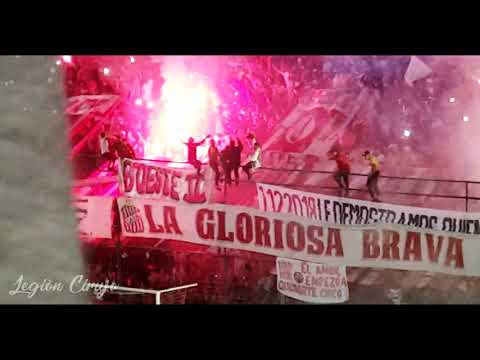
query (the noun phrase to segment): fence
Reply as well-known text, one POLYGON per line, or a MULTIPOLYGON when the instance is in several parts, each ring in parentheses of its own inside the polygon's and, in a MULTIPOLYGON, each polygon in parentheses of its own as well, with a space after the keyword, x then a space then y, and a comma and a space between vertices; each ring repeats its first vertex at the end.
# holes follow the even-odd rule
MULTIPOLYGON (((461 186, 463 193, 459 195, 424 192, 408 191, 382 191, 382 195, 398 195, 410 197, 419 197, 443 199, 452 199, 464 201, 464 211, 469 212, 472 201, 480 201, 480 181, 462 180, 455 180, 432 178, 408 177, 385 175, 380 175, 380 181, 396 181, 407 182, 405 181, 424 183, 431 183, 447 185, 457 185, 461 186)), ((261 167, 258 172, 264 172, 281 173, 285 174, 292 173, 315 174, 328 175, 333 178, 334 172, 330 171, 318 170, 288 169, 283 168, 261 167)), ((287 186, 304 189, 305 191, 337 190, 338 186, 306 185, 270 182, 262 181, 269 184, 281 186, 287 186)), ((117 177, 111 176, 96 180, 86 179, 74 180, 74 187, 90 186, 96 183, 113 183, 117 181, 117 177)), ((163 163, 188 164, 188 162, 176 162, 165 160, 143 159, 137 159, 140 160, 163 163)), ((365 188, 354 188, 349 188, 350 192, 367 193, 365 188)), ((365 178, 369 175, 358 173, 351 173, 352 178, 358 177, 365 178)), ((226 198, 228 191, 227 187, 225 187, 224 197, 226 198)), ((253 183, 241 179, 240 183, 253 183)), ((95 158, 99 157, 87 155, 84 157, 95 158)), ((454 186, 456 191, 459 187, 454 186)))
MULTIPOLYGON (((473 193, 470 191, 473 186, 480 186, 480 181, 462 180, 454 180, 430 178, 406 177, 384 175, 380 175, 380 179, 385 180, 410 181, 421 182, 430 182, 440 184, 449 184, 462 185, 465 194, 459 195, 411 192, 391 191, 382 191, 382 194, 387 195, 398 195, 414 197, 440 198, 447 199, 459 199, 465 202, 464 212, 469 212, 471 201, 476 201, 480 200, 480 196, 472 196, 478 192, 473 193)), ((266 170, 274 172, 298 172, 310 174, 321 174, 333 176, 334 172, 329 171, 313 170, 289 169, 273 168, 263 167, 262 170, 266 170)), ((321 190, 337 190, 339 187, 310 185, 299 185, 295 187, 309 188, 313 188, 321 190)), ((367 189, 357 188, 350 188, 350 191, 367 193, 367 189)), ((359 177, 366 178, 368 174, 351 173, 351 177, 359 177)), ((273 185, 286 185, 279 183, 270 183, 273 185)))

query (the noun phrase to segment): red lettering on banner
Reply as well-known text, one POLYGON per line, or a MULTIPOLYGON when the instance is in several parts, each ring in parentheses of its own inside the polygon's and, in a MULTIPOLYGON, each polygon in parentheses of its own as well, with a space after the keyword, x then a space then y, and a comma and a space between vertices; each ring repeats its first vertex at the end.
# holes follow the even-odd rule
POLYGON ((156 182, 155 169, 154 167, 146 166, 146 174, 147 179, 146 186, 146 192, 147 194, 151 194, 155 192, 156 185, 155 182, 156 182))
POLYGON ((136 168, 136 188, 138 193, 141 194, 145 194, 146 189, 145 176, 145 166, 146 165, 137 163, 134 165, 136 168))
POLYGON ((374 259, 379 257, 381 250, 379 244, 379 235, 378 231, 374 230, 363 230, 363 259, 374 259))
MULTIPOLYGON (((323 256, 342 258, 344 254, 342 238, 348 234, 354 242, 359 240, 357 231, 362 231, 362 260, 376 259, 381 267, 387 261, 403 261, 402 268, 418 268, 418 266, 408 266, 407 262, 426 262, 422 266, 422 270, 433 271, 450 268, 449 272, 454 273, 453 269, 464 269, 465 263, 463 252, 463 239, 451 237, 438 236, 418 231, 409 231, 399 228, 379 230, 375 229, 357 230, 324 227, 317 225, 312 221, 297 221, 283 222, 284 216, 267 214, 253 210, 242 210, 238 207, 221 205, 216 207, 225 211, 218 211, 205 207, 200 209, 196 205, 195 222, 189 229, 197 232, 193 237, 188 230, 189 241, 201 243, 200 239, 217 240, 233 244, 223 246, 284 256, 291 256, 296 252, 295 258, 313 262, 323 256), (279 251, 272 252, 272 247, 279 251), (430 262, 430 267, 426 264, 430 262)), ((156 207, 155 203, 149 201, 119 198, 119 203, 122 219, 122 230, 127 233, 137 232, 142 236, 164 238, 169 238, 167 234, 183 235, 183 227, 190 223, 189 215, 192 208, 180 207, 179 211, 187 209, 178 220, 175 206, 164 205, 156 207), (136 221, 140 230, 130 231, 126 226, 136 221), (185 225, 177 220, 186 221, 185 225)), ((143 171, 148 180, 148 189, 152 189, 152 176, 155 169, 147 166, 143 171)), ((474 272, 469 269, 469 274, 474 272)), ((354 259, 352 254, 349 258, 354 259)))
POLYGON ((275 219, 274 222, 275 243, 275 249, 282 249, 284 248, 283 243, 283 222, 280 220, 275 219))
POLYGON ((270 230, 270 222, 268 218, 257 216, 255 216, 255 243, 258 245, 262 246, 271 247, 271 240, 269 232, 270 230))
POLYGON ((426 234, 427 242, 427 246, 429 258, 430 262, 437 263, 442 246, 443 242, 443 236, 438 236, 438 240, 437 247, 435 247, 433 234, 426 234))
POLYGON ((451 261, 454 261, 454 268, 464 268, 463 254, 462 245, 462 239, 454 238, 450 237, 447 251, 447 255, 445 261, 445 266, 450 266, 451 261))
POLYGON ((179 235, 183 234, 179 227, 176 216, 176 208, 172 206, 164 206, 163 210, 164 216, 164 227, 165 225, 166 232, 170 234, 174 232, 179 235))
POLYGON ((217 211, 218 221, 218 233, 217 240, 233 242, 234 238, 234 234, 233 232, 229 232, 227 236, 226 231, 226 213, 221 211, 217 211))
POLYGON ((163 192, 163 196, 168 197, 170 193, 170 181, 169 177, 170 175, 170 171, 166 169, 164 169, 163 173, 164 173, 163 192))
POLYGON ((308 206, 308 198, 306 196, 302 196, 302 200, 301 200, 304 205, 305 205, 306 213, 306 217, 311 218, 310 210, 308 206))
POLYGON ((319 226, 309 226, 307 230, 307 237, 309 241, 310 242, 314 244, 309 244, 307 247, 307 253, 312 254, 318 255, 322 255, 324 250, 324 245, 322 241, 321 242, 321 238, 323 235, 323 228, 319 226))
MULTIPOLYGON (((310 274, 309 267, 307 262, 302 262, 301 265, 301 272, 303 273, 310 274)), ((311 277, 306 277, 306 280, 310 278, 311 277)), ((309 285, 308 283, 307 285, 309 285)))
POLYGON ((241 213, 237 215, 236 223, 236 227, 237 237, 240 242, 248 244, 248 243, 252 242, 253 238, 253 226, 251 216, 246 213, 241 213))
MULTIPOLYGON (((312 286, 311 279, 311 277, 309 276, 305 276, 305 285, 308 286, 312 286)), ((303 271, 303 265, 302 267, 302 273, 303 271)))
POLYGON ((406 239, 404 255, 403 260, 411 260, 410 258, 413 254, 413 261, 420 261, 422 260, 421 249, 420 234, 416 232, 413 232, 409 231, 408 233, 407 231, 406 239))
POLYGON ((203 239, 213 240, 214 236, 215 224, 212 222, 208 222, 205 220, 210 220, 210 221, 214 220, 214 211, 209 209, 201 209, 197 211, 196 218, 196 226, 197 234, 203 239))
POLYGON ((303 212, 302 203, 298 195, 294 194, 293 196, 292 194, 292 199, 294 207, 295 214, 298 215, 303 216, 303 212), (298 205, 300 209, 300 213, 298 212, 297 207, 297 203, 300 205, 298 205))
POLYGON ((196 175, 190 175, 186 176, 186 180, 188 183, 188 190, 187 194, 184 195, 184 201, 191 203, 202 203, 206 202, 206 194, 200 192, 200 183, 201 179, 196 175))
POLYGON ((332 256, 332 252, 335 248, 335 256, 338 257, 344 257, 342 242, 340 233, 340 229, 330 228, 328 230, 328 236, 326 254, 324 255, 331 256, 332 256))
MULTIPOLYGON (((381 252, 383 260, 400 260, 400 248, 399 250, 400 235, 397 231, 387 230, 383 230, 382 250, 379 244, 379 234, 377 230, 365 230, 363 233, 363 259, 372 259, 379 258, 381 252)), ((421 233, 412 231, 407 231, 403 254, 403 261, 422 261, 421 233)), ((463 240, 455 238, 448 238, 448 246, 445 258, 444 265, 462 269, 464 268, 463 248, 462 245, 463 240)), ((436 240, 432 234, 425 234, 428 258, 431 263, 439 263, 439 259, 444 241, 444 236, 438 236, 436 240)))
POLYGON ((400 260, 400 254, 398 245, 400 240, 400 235, 398 232, 390 230, 383 230, 383 253, 382 258, 386 260, 400 260))
POLYGON ((129 192, 133 189, 135 181, 134 177, 132 176, 133 174, 131 161, 127 160, 123 160, 123 174, 124 190, 125 192, 129 192))
POLYGON ((325 199, 324 202, 324 220, 328 222, 329 221, 329 217, 331 213, 328 209, 329 205, 328 205, 330 202, 330 200, 325 199))
MULTIPOLYGON (((274 196, 275 198, 278 194, 279 196, 279 200, 277 209, 274 208, 274 211, 279 212, 281 212, 283 207, 283 198, 282 194, 278 191, 276 191, 274 192, 274 196)), ((274 206, 273 204, 272 206, 274 206)))
POLYGON ((155 194, 160 194, 162 191, 162 186, 164 182, 164 180, 163 169, 157 168, 156 171, 156 181, 154 190, 155 194))
POLYGON ((273 194, 273 192, 270 188, 269 190, 268 188, 267 193, 270 197, 271 203, 272 212, 275 212, 276 211, 275 202, 273 194))
POLYGON ((308 200, 308 207, 310 210, 310 214, 313 219, 319 219, 318 215, 317 214, 317 209, 315 199, 311 197, 309 197, 308 200))
POLYGON ((292 213, 292 199, 289 193, 285 193, 283 196, 283 198, 288 198, 288 208, 287 212, 290 213, 292 213))
POLYGON ((145 215, 147 219, 147 221, 149 225, 149 232, 152 233, 164 233, 164 229, 162 225, 157 225, 154 220, 153 218, 152 211, 152 206, 150 205, 144 205, 145 215))
POLYGON ((263 209, 261 210, 265 211, 268 211, 268 209, 265 195, 264 190, 262 186, 259 186, 259 190, 261 193, 263 201, 262 203, 263 205, 263 209))
POLYGON ((296 222, 289 222, 287 225, 287 246, 291 249, 295 251, 303 251, 305 247, 305 232, 304 227, 300 224, 296 222), (293 235, 296 234, 296 236, 293 235))
POLYGON ((176 180, 181 178, 181 173, 175 172, 173 172, 171 180, 171 186, 170 197, 175 200, 179 201, 180 199, 179 194, 177 191, 177 184, 176 180))

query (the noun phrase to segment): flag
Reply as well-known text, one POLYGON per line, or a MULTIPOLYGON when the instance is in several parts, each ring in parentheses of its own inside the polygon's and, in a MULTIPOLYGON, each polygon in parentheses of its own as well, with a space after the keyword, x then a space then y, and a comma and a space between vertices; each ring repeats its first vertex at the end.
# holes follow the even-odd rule
POLYGON ((426 64, 417 57, 415 56, 411 56, 410 62, 405 74, 404 79, 411 87, 415 81, 422 79, 428 76, 432 73, 432 69, 426 64))

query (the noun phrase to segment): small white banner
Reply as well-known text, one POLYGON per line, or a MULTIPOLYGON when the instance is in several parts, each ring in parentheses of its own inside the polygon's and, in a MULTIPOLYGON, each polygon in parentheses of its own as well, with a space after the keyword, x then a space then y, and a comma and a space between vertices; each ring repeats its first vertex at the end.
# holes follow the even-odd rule
POLYGON ((77 221, 77 230, 81 236, 104 238, 112 238, 112 213, 113 197, 87 196, 83 196, 81 197, 74 197, 73 204, 77 221))
POLYGON ((277 270, 277 288, 279 292, 289 297, 299 300, 311 303, 341 303, 349 300, 349 292, 346 273, 346 268, 342 266, 327 265, 282 258, 277 258, 276 262, 277 270))

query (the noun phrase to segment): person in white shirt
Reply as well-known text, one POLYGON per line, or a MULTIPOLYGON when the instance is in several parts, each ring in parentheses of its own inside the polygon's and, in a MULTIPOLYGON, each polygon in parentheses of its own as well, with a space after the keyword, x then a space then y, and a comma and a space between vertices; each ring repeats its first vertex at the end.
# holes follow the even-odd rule
POLYGON ((254 145, 254 151, 252 155, 250 157, 248 162, 243 166, 242 165, 242 169, 247 175, 249 180, 250 180, 252 175, 250 171, 255 170, 261 167, 261 147, 259 143, 255 140, 254 145))
POLYGON ((100 135, 100 149, 101 159, 107 162, 109 170, 113 170, 114 162, 115 162, 115 158, 110 148, 110 144, 109 139, 103 131, 100 135))
POLYGON ((109 147, 108 140, 106 136, 105 132, 102 132, 100 136, 100 152, 102 156, 103 156, 108 153, 109 153, 109 147))

